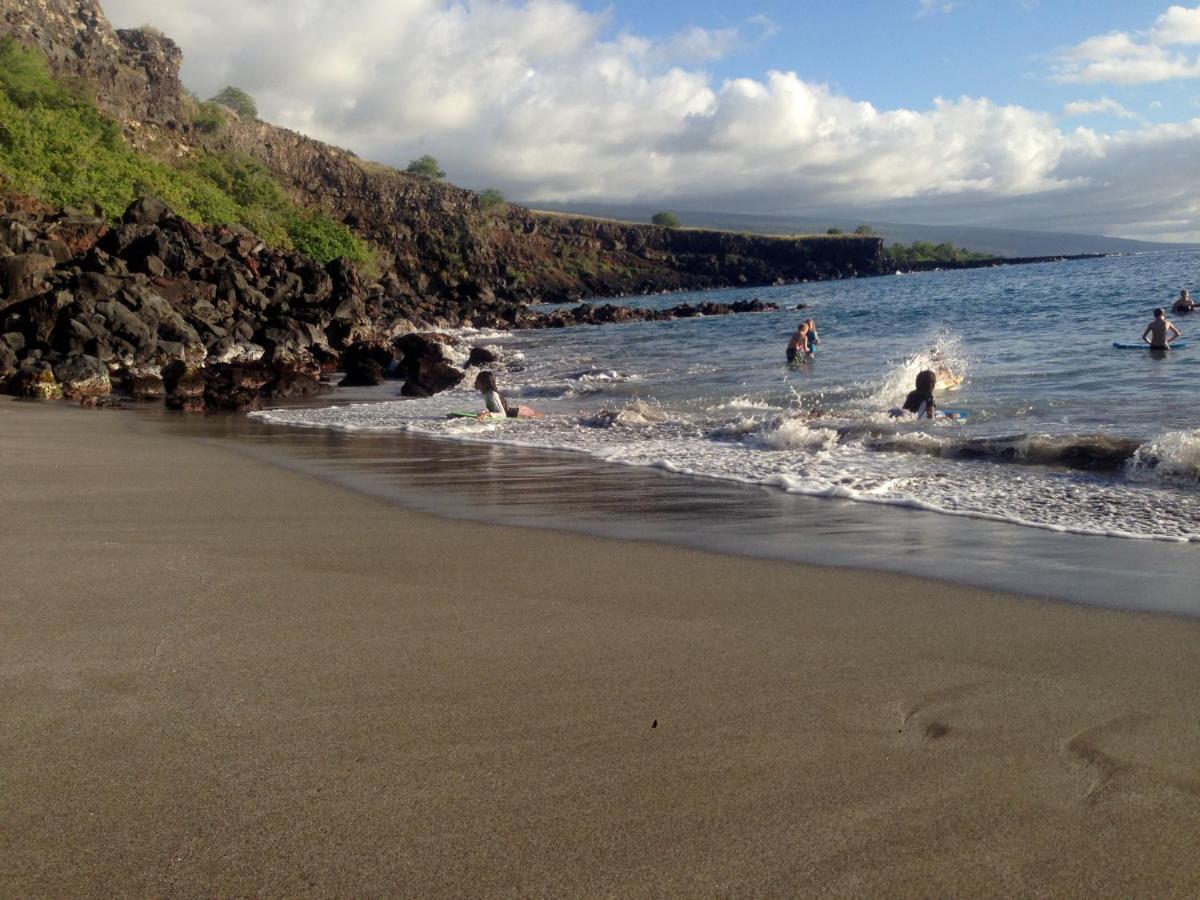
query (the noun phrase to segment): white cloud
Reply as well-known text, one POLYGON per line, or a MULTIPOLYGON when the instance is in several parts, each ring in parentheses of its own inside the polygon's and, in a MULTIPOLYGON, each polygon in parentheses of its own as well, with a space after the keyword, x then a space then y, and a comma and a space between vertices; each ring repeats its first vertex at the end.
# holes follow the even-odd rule
POLYGON ((1054 80, 1066 83, 1101 83, 1136 84, 1183 79, 1200 78, 1200 53, 1190 48, 1200 44, 1200 7, 1171 6, 1148 30, 1130 33, 1118 31, 1092 37, 1062 53, 1059 64, 1053 71, 1054 80))
POLYGON ((960 5, 958 0, 919 0, 918 17, 923 17, 937 13, 948 13, 952 11, 960 5))
MULTIPOLYGON (((185 52, 184 81, 206 97, 230 82, 252 92, 265 118, 374 158, 401 165, 424 152, 433 153, 458 184, 499 187, 510 197, 534 201, 580 199, 675 201, 681 207, 770 212, 879 208, 906 210, 927 220, 1000 221, 1050 227, 1090 216, 1086 231, 1146 228, 1170 218, 1172 231, 1200 230, 1200 211, 1184 187, 1200 181, 1200 125, 1161 126, 1108 138, 1083 129, 1064 133, 1050 114, 969 97, 936 100, 928 108, 885 110, 784 71, 719 83, 698 66, 744 41, 761 39, 773 23, 747 22, 758 32, 685 30, 663 41, 625 32, 613 35, 609 17, 587 12, 572 0, 341 0, 336 5, 320 0, 106 0, 107 11, 119 25, 154 23, 179 41, 185 52)), ((1104 110, 1121 115, 1121 106, 1108 100, 1104 110)))
POLYGON ((1073 101, 1066 104, 1063 113, 1067 117, 1080 117, 1094 115, 1110 115, 1122 118, 1136 118, 1136 115, 1119 102, 1107 97, 1103 97, 1097 100, 1087 101, 1073 101))
POLYGON ((1169 8, 1166 13, 1160 16, 1153 27, 1150 37, 1151 42, 1160 45, 1195 45, 1200 44, 1200 6, 1190 8, 1176 5, 1169 8))

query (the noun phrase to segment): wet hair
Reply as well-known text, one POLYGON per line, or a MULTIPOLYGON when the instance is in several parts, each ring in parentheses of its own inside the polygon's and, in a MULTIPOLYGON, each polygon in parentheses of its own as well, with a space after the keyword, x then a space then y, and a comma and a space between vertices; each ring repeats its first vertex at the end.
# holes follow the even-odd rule
POLYGON ((484 370, 479 372, 475 381, 476 388, 485 391, 492 391, 499 392, 497 379, 494 373, 488 370, 484 370))
POLYGON ((927 394, 932 394, 936 384, 936 373, 931 370, 922 370, 916 377, 916 389, 921 392, 927 394))
POLYGON ((1154 318, 1165 318, 1165 310, 1162 308, 1156 308, 1154 311, 1154 318))

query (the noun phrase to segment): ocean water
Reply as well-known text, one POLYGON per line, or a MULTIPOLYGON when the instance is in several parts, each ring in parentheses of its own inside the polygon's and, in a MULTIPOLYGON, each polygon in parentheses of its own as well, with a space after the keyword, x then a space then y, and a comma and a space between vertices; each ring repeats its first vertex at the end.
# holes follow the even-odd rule
POLYGON ((446 419, 448 411, 481 409, 479 395, 466 387, 425 400, 382 399, 313 409, 272 410, 257 414, 262 422, 354 432, 407 432, 453 440, 577 452, 604 464, 658 468, 684 479, 720 479, 800 494, 999 521, 1018 527, 1127 539, 1200 542, 1200 318, 1172 317, 1196 346, 1162 355, 1112 349, 1113 340, 1136 342, 1156 305, 1169 305, 1181 287, 1200 288, 1200 254, 1175 252, 1060 263, 912 275, 626 300, 632 304, 667 306, 699 298, 725 301, 757 297, 791 308, 779 312, 466 337, 501 351, 504 361, 494 367, 509 398, 547 413, 544 419, 488 423, 446 419), (957 389, 937 392, 941 406, 970 412, 965 421, 896 419, 889 414, 936 356, 964 381, 957 389), (789 368, 783 348, 798 320, 811 316, 818 321, 822 344, 811 361, 789 368))

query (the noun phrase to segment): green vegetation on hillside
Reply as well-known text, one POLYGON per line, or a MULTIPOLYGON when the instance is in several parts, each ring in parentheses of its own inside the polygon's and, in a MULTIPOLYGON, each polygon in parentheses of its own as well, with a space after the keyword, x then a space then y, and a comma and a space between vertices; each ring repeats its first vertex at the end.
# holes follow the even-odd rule
POLYGON ((907 246, 899 243, 890 244, 885 251, 894 265, 927 264, 989 259, 994 258, 989 254, 972 252, 958 247, 952 242, 944 242, 936 245, 929 241, 916 241, 907 246))
POLYGON ((481 208, 486 211, 496 213, 503 213, 507 208, 507 202, 502 192, 497 189, 490 188, 484 190, 479 193, 479 200, 481 208))
POLYGON ((43 57, 10 38, 0 41, 0 189, 32 195, 56 206, 96 207, 114 221, 138 195, 159 196, 181 216, 201 224, 243 224, 275 246, 295 248, 324 263, 342 255, 362 264, 372 259, 371 248, 345 226, 321 212, 306 210, 291 202, 262 166, 252 159, 204 153, 177 167, 132 150, 125 141, 118 125, 53 78, 43 57))
POLYGON ((436 180, 442 179, 447 175, 440 167, 437 161, 433 156, 427 154, 410 162, 405 171, 409 174, 436 180))
POLYGON ((668 211, 660 211, 652 216, 651 223, 657 226, 669 228, 679 228, 681 223, 677 215, 668 211))
POLYGON ((226 87, 209 100, 226 107, 236 112, 243 117, 254 119, 258 114, 257 106, 250 94, 240 88, 231 85, 226 87))

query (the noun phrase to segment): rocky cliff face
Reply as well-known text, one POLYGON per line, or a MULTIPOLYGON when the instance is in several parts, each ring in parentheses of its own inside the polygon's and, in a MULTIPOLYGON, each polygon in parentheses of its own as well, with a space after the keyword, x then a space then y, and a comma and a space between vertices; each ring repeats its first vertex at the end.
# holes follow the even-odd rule
POLYGON ((124 123, 154 122, 161 127, 177 128, 181 119, 182 87, 178 75, 183 53, 173 41, 150 29, 114 31, 96 0, 5 0, 0 6, 0 36, 10 35, 45 52, 55 72, 87 86, 102 110, 124 123))
POLYGON ((779 238, 706 231, 678 230, 536 213, 517 207, 485 208, 475 193, 362 161, 349 152, 261 122, 232 119, 228 128, 215 138, 197 134, 183 121, 178 46, 152 30, 113 31, 96 0, 6 0, 0 30, 42 47, 58 72, 86 81, 96 90, 101 107, 122 121, 135 145, 169 156, 183 156, 200 146, 257 157, 299 202, 319 205, 372 241, 382 252, 384 268, 394 272, 396 289, 415 298, 453 299, 467 307, 493 300, 565 300, 597 296, 840 277, 876 273, 882 268, 882 242, 876 238, 779 238))

